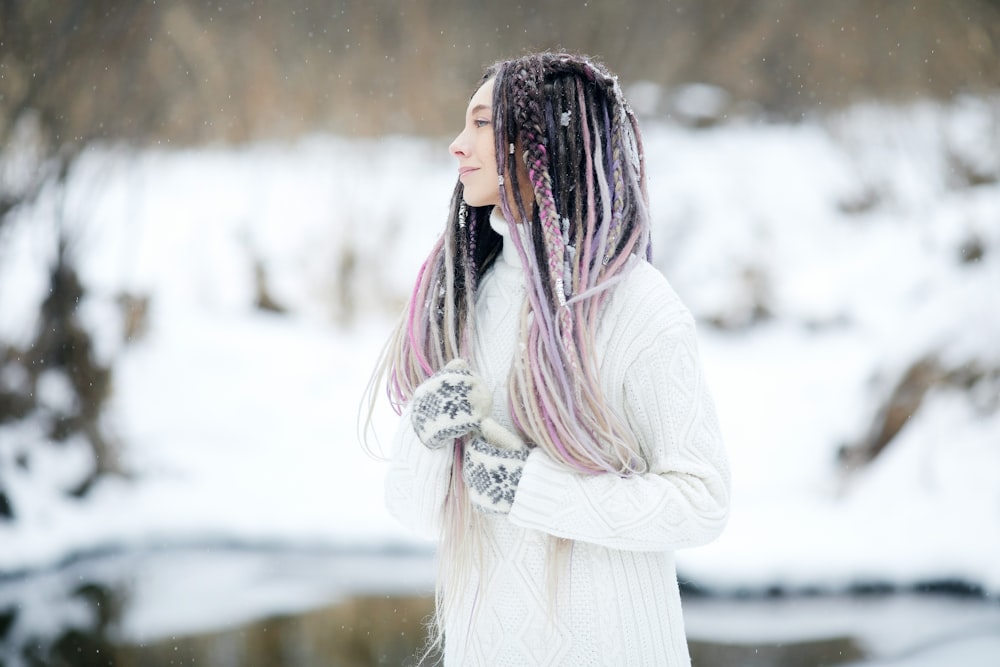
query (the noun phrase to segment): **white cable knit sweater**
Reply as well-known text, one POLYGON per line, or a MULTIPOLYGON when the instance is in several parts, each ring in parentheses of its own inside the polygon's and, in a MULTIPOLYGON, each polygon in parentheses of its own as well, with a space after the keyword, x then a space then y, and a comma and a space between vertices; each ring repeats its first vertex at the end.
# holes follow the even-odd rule
MULTIPOLYGON (((690 665, 672 551, 709 542, 721 532, 728 514, 729 471, 713 404, 699 364, 693 318, 659 272, 637 258, 625 279, 615 287, 599 323, 597 341, 601 379, 606 395, 634 431, 650 465, 649 473, 625 479, 614 475, 582 475, 562 467, 536 447, 528 457, 510 514, 485 516, 487 539, 484 570, 476 573, 458 608, 446 621, 445 666, 518 667, 532 665, 587 667, 629 666, 670 667, 690 665), (549 535, 570 539, 569 556, 560 560, 558 600, 551 615, 546 572, 549 535)), ((472 365, 494 392, 494 419, 511 429, 505 385, 517 342, 518 316, 525 290, 519 259, 512 243, 505 243, 502 255, 481 282, 476 301, 477 334, 472 365)), ((451 449, 430 451, 419 442, 404 414, 386 481, 386 505, 401 521, 428 536, 436 537, 452 463, 451 449)), ((490 222, 500 234, 508 234, 503 218, 490 222)))

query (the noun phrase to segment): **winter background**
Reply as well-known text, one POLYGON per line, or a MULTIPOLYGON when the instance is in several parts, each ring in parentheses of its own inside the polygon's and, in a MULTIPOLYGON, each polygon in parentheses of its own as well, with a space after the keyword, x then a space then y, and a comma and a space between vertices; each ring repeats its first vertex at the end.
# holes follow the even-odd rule
MULTIPOLYGON (((10 193, 38 181, 32 197, 9 211, 0 230, 0 337, 8 361, 39 344, 61 242, 83 289, 70 317, 89 337, 93 362, 111 372, 107 397, 97 420, 115 467, 93 478, 95 447, 86 429, 53 435, 61 416, 75 413, 81 401, 71 369, 5 363, 0 383, 7 399, 30 385, 34 407, 0 425, 0 665, 43 664, 35 647, 59 642, 69 629, 98 627, 117 643, 140 646, 316 609, 359 595, 427 596, 433 577, 432 544, 417 540, 388 516, 381 501, 385 463, 364 450, 363 391, 420 263, 441 228, 457 171, 443 135, 307 132, 291 138, 136 147, 109 140, 87 142, 60 175, 38 149, 41 119, 28 113, 9 130, 0 169, 10 193), (112 615, 80 590, 82 580, 123 592, 112 615)), ((654 260, 699 320, 702 357, 718 406, 733 470, 733 516, 720 540, 677 554, 692 642, 782 645, 849 637, 849 651, 799 664, 1000 665, 1000 106, 1000 96, 983 93, 895 102, 866 100, 783 118, 745 111, 718 85, 671 86, 636 79, 625 90, 642 119, 653 223, 654 260)), ((382 401, 366 436, 374 449, 387 452, 397 419, 382 401)))

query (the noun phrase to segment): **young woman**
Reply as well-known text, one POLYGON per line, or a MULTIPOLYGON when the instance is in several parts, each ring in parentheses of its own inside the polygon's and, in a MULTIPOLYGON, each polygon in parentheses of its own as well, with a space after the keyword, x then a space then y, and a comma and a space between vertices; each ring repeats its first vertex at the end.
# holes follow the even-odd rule
POLYGON ((723 529, 728 513, 729 473, 713 404, 699 364, 693 318, 661 274, 648 263, 648 214, 642 146, 636 121, 614 76, 591 59, 543 52, 491 66, 467 107, 463 129, 451 145, 459 174, 446 227, 420 271, 406 312, 381 361, 391 399, 402 415, 386 483, 387 507, 404 523, 441 540, 436 617, 432 645, 443 649, 445 665, 688 666, 689 661, 672 552, 711 541, 723 529))

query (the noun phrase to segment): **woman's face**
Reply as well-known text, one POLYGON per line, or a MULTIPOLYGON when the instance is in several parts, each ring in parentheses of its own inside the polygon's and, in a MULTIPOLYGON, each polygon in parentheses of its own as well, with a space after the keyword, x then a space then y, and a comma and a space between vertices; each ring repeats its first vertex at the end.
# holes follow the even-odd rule
POLYGON ((492 77, 484 83, 472 97, 466 110, 464 128, 451 144, 449 150, 459 161, 459 177, 464 187, 464 199, 467 205, 476 207, 499 204, 499 188, 492 113, 492 103, 494 84, 492 77))

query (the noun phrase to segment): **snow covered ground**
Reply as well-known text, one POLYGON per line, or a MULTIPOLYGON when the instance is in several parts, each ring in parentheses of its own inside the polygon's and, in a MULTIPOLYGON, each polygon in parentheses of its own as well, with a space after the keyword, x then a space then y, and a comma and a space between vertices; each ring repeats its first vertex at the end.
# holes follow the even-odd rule
MULTIPOLYGON (((357 420, 362 392, 393 317, 442 221, 456 173, 444 142, 398 137, 375 141, 312 136, 294 144, 140 152, 94 149, 77 166, 62 197, 51 191, 0 233, 0 338, 20 344, 29 341, 54 247, 55 218, 71 232, 88 296, 80 307, 102 358, 114 364, 114 391, 106 423, 118 438, 129 479, 108 479, 79 503, 61 493, 87 464, 85 443, 48 444, 36 423, 0 426, 0 473, 19 519, 0 525, 0 574, 39 570, 82 552, 204 543, 347 549, 426 548, 393 522, 381 507, 383 463, 365 454, 358 439, 357 420), (122 290, 151 298, 148 334, 126 345, 116 298, 122 290), (255 265, 263 266, 271 296, 289 311, 282 315, 253 308, 255 265), (31 466, 14 464, 27 453, 31 466)), ((681 576, 713 591, 762 591, 774 586, 832 592, 867 583, 903 587, 957 579, 1000 595, 1000 381, 995 373, 970 387, 937 386, 887 450, 867 468, 849 475, 837 464, 837 449, 864 436, 880 401, 911 362, 934 354, 945 368, 1000 369, 1000 184, 968 184, 967 170, 1000 175, 1000 103, 966 98, 945 108, 927 103, 897 110, 863 105, 837 117, 791 125, 731 124, 699 131, 651 121, 644 127, 653 216, 655 261, 701 321, 702 353, 718 403, 734 471, 733 514, 724 536, 711 545, 679 554, 681 576), (978 261, 962 259, 975 244, 983 250, 978 261)), ((64 381, 53 375, 39 389, 52 404, 67 400, 64 381)), ((383 405, 374 427, 384 446, 393 431, 394 416, 383 405)))

